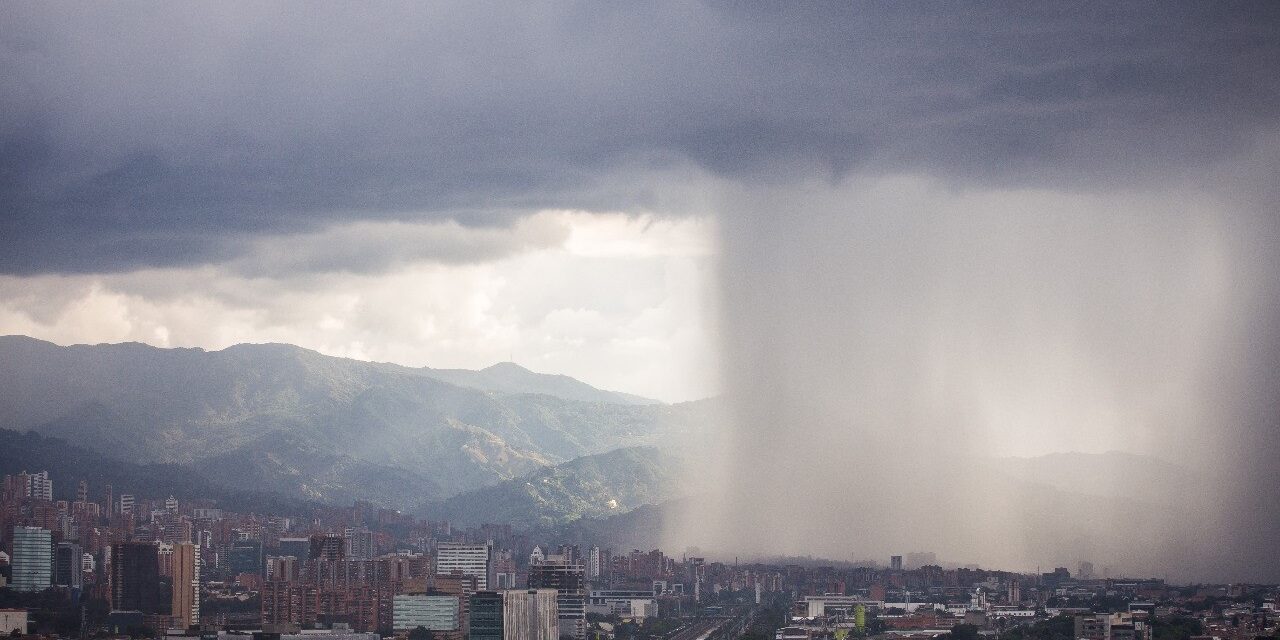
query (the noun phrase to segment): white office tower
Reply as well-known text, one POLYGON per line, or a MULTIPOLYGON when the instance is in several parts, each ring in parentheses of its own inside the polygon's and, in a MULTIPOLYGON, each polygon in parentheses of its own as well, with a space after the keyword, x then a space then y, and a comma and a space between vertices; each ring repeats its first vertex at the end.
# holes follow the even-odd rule
POLYGON ((540 546, 535 545, 530 555, 530 564, 534 563, 541 562, 545 559, 545 555, 540 546))
POLYGON ((488 590, 490 566, 490 544, 475 544, 448 542, 442 542, 437 545, 436 566, 436 574, 441 575, 447 575, 456 571, 464 575, 475 576, 477 583, 477 590, 482 591, 488 590))
POLYGON ((122 514, 131 514, 134 512, 135 502, 133 494, 121 494, 119 497, 119 512, 122 514))
POLYGON ((588 554, 587 571, 587 576, 588 580, 597 580, 601 575, 601 552, 600 548, 596 546, 592 546, 589 550, 588 554))
POLYGON ((52 480, 50 479, 47 471, 43 471, 30 476, 30 497, 36 500, 53 501, 53 493, 52 480))

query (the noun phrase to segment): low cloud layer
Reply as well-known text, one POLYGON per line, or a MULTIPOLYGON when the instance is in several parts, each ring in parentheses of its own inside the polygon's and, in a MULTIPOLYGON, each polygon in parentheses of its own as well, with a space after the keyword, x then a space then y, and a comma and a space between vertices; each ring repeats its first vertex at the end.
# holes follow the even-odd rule
POLYGON ((420 366, 479 368, 510 359, 536 370, 570 374, 604 388, 619 389, 671 401, 696 399, 716 392, 709 288, 713 286, 710 250, 713 234, 704 219, 645 220, 612 213, 546 212, 525 219, 507 232, 459 227, 451 223, 362 223, 356 228, 305 236, 264 237, 254 242, 246 256, 219 266, 138 270, 120 274, 0 277, 0 334, 24 334, 65 344, 138 341, 160 346, 196 346, 215 349, 242 342, 287 342, 339 356, 420 366), (443 242, 449 251, 441 257, 436 245, 443 242), (628 283, 620 295, 617 282, 628 283))

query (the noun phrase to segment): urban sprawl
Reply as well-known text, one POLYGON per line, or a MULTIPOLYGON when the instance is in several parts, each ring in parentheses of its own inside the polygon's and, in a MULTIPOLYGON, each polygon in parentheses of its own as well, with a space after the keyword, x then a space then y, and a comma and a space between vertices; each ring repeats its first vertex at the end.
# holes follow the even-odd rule
POLYGON ((855 639, 1036 640, 1250 640, 1278 635, 1275 585, 1171 585, 1160 579, 1114 577, 1082 560, 1075 568, 1028 574, 971 567, 944 567, 932 553, 910 553, 878 563, 746 563, 709 561, 692 549, 676 555, 536 539, 503 523, 463 529, 363 503, 318 509, 305 517, 231 512, 207 500, 143 499, 125 489, 78 483, 75 501, 55 500, 47 472, 5 475, 0 505, 0 635, 22 638, 130 638, 184 636, 226 640, 376 640, 384 636, 415 640, 843 640, 855 639))

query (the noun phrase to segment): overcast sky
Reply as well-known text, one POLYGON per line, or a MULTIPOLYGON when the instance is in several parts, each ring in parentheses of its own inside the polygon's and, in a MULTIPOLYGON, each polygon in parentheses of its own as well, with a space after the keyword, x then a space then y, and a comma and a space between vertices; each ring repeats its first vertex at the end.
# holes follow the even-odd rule
POLYGON ((949 443, 951 451, 1021 455, 1126 449, 1235 473, 1242 490, 1224 498, 1220 522, 1237 522, 1240 549, 1275 549, 1280 515, 1250 503, 1278 482, 1280 223, 1280 3, 732 3, 2 3, 0 15, 0 330, 68 343, 129 340, 217 348, 241 341, 283 341, 338 355, 441 367, 482 367, 502 359, 669 401, 735 393, 739 431, 758 447, 738 450, 748 466, 806 441, 846 442, 889 457, 888 442, 949 443))

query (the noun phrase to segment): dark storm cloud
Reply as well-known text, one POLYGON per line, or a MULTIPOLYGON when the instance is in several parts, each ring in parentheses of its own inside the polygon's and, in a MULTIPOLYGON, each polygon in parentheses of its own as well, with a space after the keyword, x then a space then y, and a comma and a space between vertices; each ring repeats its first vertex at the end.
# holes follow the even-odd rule
POLYGON ((644 192, 627 179, 634 169, 691 162, 721 177, 758 179, 797 165, 830 173, 910 171, 992 182, 1138 180, 1198 168, 1210 159, 1229 154, 1274 117, 1280 90, 1280 8, 1269 4, 1048 4, 1036 6, 760 5, 459 4, 455 5, 218 4, 214 5, 5 3, 0 29, 0 272, 90 271, 225 260, 243 253, 245 234, 305 232, 351 219, 449 217, 471 224, 509 224, 520 210, 545 206, 645 207, 644 192))

